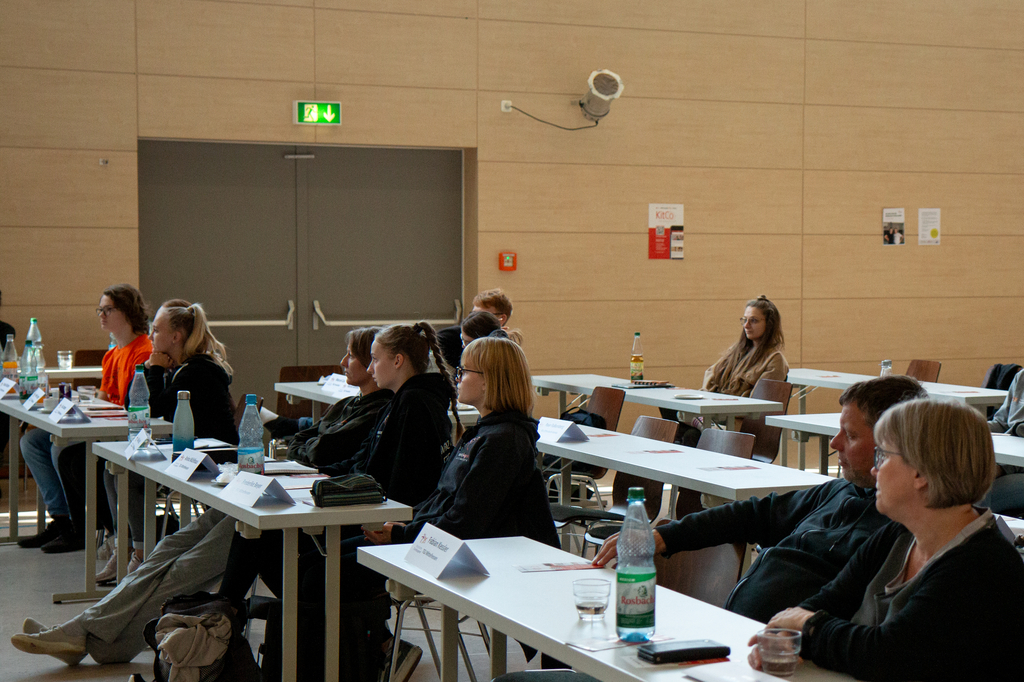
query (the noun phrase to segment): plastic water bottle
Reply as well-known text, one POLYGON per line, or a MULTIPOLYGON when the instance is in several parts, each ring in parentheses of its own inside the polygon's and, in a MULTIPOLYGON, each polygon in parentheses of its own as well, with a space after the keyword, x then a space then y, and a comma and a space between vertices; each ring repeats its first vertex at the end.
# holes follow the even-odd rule
POLYGON ((880 371, 880 377, 892 376, 892 360, 886 359, 880 363, 881 370, 880 371))
POLYGON ((19 374, 18 372, 19 364, 17 351, 13 334, 8 334, 6 338, 6 342, 4 346, 2 358, 3 368, 3 372, 2 377, 11 379, 17 383, 19 379, 19 374))
POLYGON ((37 318, 30 318, 30 326, 26 338, 28 341, 32 341, 34 346, 37 347, 42 341, 41 333, 38 327, 38 323, 37 318))
POLYGON ((19 365, 19 393, 22 400, 26 399, 35 391, 38 386, 37 363, 35 352, 33 346, 32 341, 26 341, 21 361, 19 365))
POLYGON ((136 365, 135 374, 130 389, 126 406, 128 415, 128 438, 130 442, 142 429, 149 429, 151 421, 149 400, 150 396, 144 373, 144 365, 136 365))
POLYGON ((633 487, 628 490, 628 507, 617 544, 616 628, 619 639, 629 642, 648 641, 655 631, 655 596, 656 572, 653 559, 655 547, 654 537, 648 522, 643 488, 633 487))
POLYGON ((246 394, 246 406, 239 427, 238 468, 239 472, 248 472, 263 475, 264 470, 263 427, 257 407, 257 396, 253 394, 246 394))
POLYGON ((45 368, 46 364, 43 352, 43 343, 34 344, 33 346, 36 364, 36 386, 43 389, 44 393, 48 394, 49 390, 48 375, 45 368))
POLYGON ((194 420, 190 405, 190 391, 177 391, 177 405, 174 415, 172 435, 172 451, 176 455, 194 446, 194 420))

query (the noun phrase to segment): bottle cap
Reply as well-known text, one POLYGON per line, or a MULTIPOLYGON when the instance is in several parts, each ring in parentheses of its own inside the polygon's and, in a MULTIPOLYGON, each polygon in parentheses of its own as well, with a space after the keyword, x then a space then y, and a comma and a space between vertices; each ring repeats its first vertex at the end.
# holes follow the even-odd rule
POLYGON ((627 502, 641 501, 645 501, 645 490, 641 487, 629 487, 627 495, 627 502))
POLYGON ((190 391, 186 391, 182 390, 184 391, 179 391, 177 392, 177 396, 178 400, 189 400, 190 398, 190 391))
POLYGON ((246 394, 246 405, 257 405, 257 396, 254 394, 246 394))
POLYGON ((33 343, 31 340, 26 340, 25 345, 25 347, 32 347, 33 343))
POLYGON ((640 332, 638 331, 633 334, 636 336, 640 336, 640 332))
POLYGON ((143 364, 140 364, 136 365, 135 370, 137 372, 143 372, 144 374, 145 369, 145 365, 143 364))
POLYGON ((31 319, 30 317, 30 323, 37 323, 37 318, 32 317, 31 319))

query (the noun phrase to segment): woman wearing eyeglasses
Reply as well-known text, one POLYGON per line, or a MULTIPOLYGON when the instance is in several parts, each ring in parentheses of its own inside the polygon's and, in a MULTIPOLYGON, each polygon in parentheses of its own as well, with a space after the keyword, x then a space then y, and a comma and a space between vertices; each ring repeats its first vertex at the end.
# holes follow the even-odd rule
MULTIPOLYGON (((33 475, 52 520, 42 533, 19 541, 21 547, 41 547, 47 554, 81 550, 84 546, 85 505, 84 496, 85 460, 83 448, 81 458, 74 459, 75 479, 63 483, 58 473, 58 456, 64 448, 50 444, 50 434, 40 428, 28 432, 21 440, 21 451, 33 475), (82 486, 75 484, 80 478, 82 486)), ((124 405, 136 365, 145 363, 152 352, 152 345, 147 334, 149 321, 146 304, 140 292, 130 284, 118 284, 104 290, 96 310, 102 330, 112 336, 115 344, 103 357, 101 385, 97 397, 119 405, 124 405)), ((114 526, 105 504, 98 504, 98 521, 108 531, 114 526)), ((97 471, 102 471, 102 463, 98 462, 97 471)))
MULTIPOLYGON (((1018 679, 1017 652, 1024 633, 1024 565, 1019 554, 1002 535, 990 510, 973 506, 989 489, 996 467, 990 433, 982 416, 969 407, 956 403, 921 400, 900 404, 887 411, 875 426, 877 490, 876 508, 894 521, 867 540, 835 580, 810 599, 773 617, 767 626, 802 630, 802 656, 822 667, 847 673, 861 680, 907 680, 1018 679)), ((756 648, 750 655, 751 666, 761 667, 756 648)))

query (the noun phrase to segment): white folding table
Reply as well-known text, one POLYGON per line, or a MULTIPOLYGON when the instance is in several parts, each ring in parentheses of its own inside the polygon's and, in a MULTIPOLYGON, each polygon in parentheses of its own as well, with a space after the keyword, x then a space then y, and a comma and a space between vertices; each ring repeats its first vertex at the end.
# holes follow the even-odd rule
POLYGON ((76 366, 69 369, 64 370, 56 368, 47 368, 45 370, 51 384, 55 382, 67 381, 75 379, 102 379, 102 366, 76 366))
MULTIPOLYGON (((12 493, 9 500, 11 531, 8 537, 0 538, 0 542, 16 542, 18 538, 18 496, 20 448, 19 437, 19 422, 25 422, 51 434, 51 439, 57 446, 79 441, 86 442, 86 476, 85 583, 83 592, 55 593, 53 599, 54 603, 101 598, 109 589, 97 590, 95 585, 96 537, 94 530, 96 525, 96 493, 99 484, 96 478, 96 458, 93 450, 95 441, 103 439, 126 438, 128 433, 127 417, 118 419, 94 418, 88 423, 53 423, 47 415, 36 409, 30 411, 23 408, 20 401, 10 398, 0 399, 0 412, 9 416, 10 428, 9 489, 12 493)), ((152 419, 151 430, 156 435, 171 434, 172 424, 161 419, 152 419)), ((37 527, 41 532, 43 519, 41 512, 37 517, 37 527)), ((83 405, 110 405, 97 400, 83 405)))
MULTIPOLYGON (((380 505, 360 505, 320 508, 312 505, 310 491, 289 490, 297 504, 291 505, 264 497, 255 507, 243 506, 222 497, 222 488, 215 486, 210 477, 189 481, 182 481, 165 472, 171 461, 138 461, 129 459, 123 454, 128 443, 96 443, 95 453, 117 466, 119 500, 127 500, 127 472, 137 473, 146 479, 146 511, 153 509, 157 484, 165 485, 186 497, 182 504, 193 499, 227 514, 241 524, 239 530, 248 538, 266 530, 282 530, 284 537, 282 596, 284 642, 282 664, 282 674, 285 682, 296 682, 297 670, 298 536, 300 529, 313 535, 325 529, 326 563, 326 615, 325 642, 338 642, 340 630, 337 614, 340 610, 340 546, 342 526, 412 520, 412 508, 390 500, 380 505)), ((340 665, 338 647, 325 646, 325 681, 337 681, 340 665)), ((146 537, 155 532, 155 517, 153 513, 146 513, 146 537)), ((124 543, 122 524, 119 520, 119 542, 124 543)))
MULTIPOLYGON (((727 418, 727 429, 734 430, 736 417, 782 411, 782 404, 777 402, 681 388, 644 388, 640 389, 625 389, 625 401, 645 405, 677 411, 685 414, 713 418, 727 418), (691 399, 678 399, 676 395, 699 396, 691 399)), ((567 393, 591 395, 596 387, 613 387, 629 384, 628 380, 593 374, 575 374, 571 375, 541 375, 532 377, 532 383, 539 395, 545 396, 552 392, 559 393, 559 415, 567 409, 567 393)))
MULTIPOLYGON (((603 621, 590 623, 578 620, 572 592, 572 581, 582 578, 603 578, 615 582, 614 570, 557 571, 522 573, 515 566, 580 561, 578 557, 522 537, 471 540, 467 544, 489 572, 489 576, 471 574, 439 580, 405 561, 410 545, 391 545, 358 549, 359 562, 442 604, 442 682, 457 682, 457 628, 460 613, 491 627, 491 678, 506 670, 507 636, 516 639, 604 682, 678 682, 689 669, 673 664, 656 666, 639 660, 633 645, 590 652, 569 643, 614 634, 614 606, 610 608, 603 621)), ((656 593, 656 633, 680 640, 711 639, 731 647, 730 662, 707 665, 716 667, 726 679, 776 680, 750 670, 746 659, 750 637, 765 626, 761 623, 658 586, 656 593)), ((823 670, 808 662, 803 662, 791 679, 797 681, 852 680, 850 676, 823 670)))

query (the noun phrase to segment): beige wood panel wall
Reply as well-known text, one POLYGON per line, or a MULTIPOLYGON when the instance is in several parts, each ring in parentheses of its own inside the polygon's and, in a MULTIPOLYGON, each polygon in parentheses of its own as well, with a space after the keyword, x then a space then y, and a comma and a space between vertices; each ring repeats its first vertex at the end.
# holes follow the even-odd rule
MULTIPOLYGON (((914 357, 941 359, 945 380, 976 384, 989 363, 1023 359, 1017 310, 1024 294, 1015 272, 1024 248, 1024 11, 1016 0, 862 0, 650 0, 102 0, 2 0, 0 12, 0 287, 7 295, 0 315, 24 331, 29 315, 41 316, 48 347, 89 347, 104 342, 91 313, 101 288, 117 280, 137 281, 137 142, 138 137, 272 143, 446 147, 467 149, 465 281, 470 288, 506 287, 516 303, 513 325, 523 328, 532 365, 537 372, 586 371, 624 375, 632 331, 643 331, 649 375, 692 386, 736 335, 743 301, 764 292, 781 306, 790 364, 869 372, 886 356, 899 367, 914 357), (590 70, 607 67, 623 75, 626 92, 596 129, 568 132, 498 109, 503 98, 531 114, 569 127, 585 125, 576 105, 590 70), (651 261, 646 258, 647 205, 656 202, 686 204, 686 261, 651 261), (343 101, 343 126, 319 129, 291 125, 291 101, 302 97, 343 101), (907 246, 881 246, 881 208, 903 206, 907 212, 907 246), (917 208, 942 208, 942 246, 916 245, 917 208), (19 248, 74 274, 71 290, 57 277, 34 277, 19 248), (516 273, 499 272, 496 254, 509 249, 520 254, 516 273)), ((811 405, 828 410, 836 396, 816 393, 811 405)))

